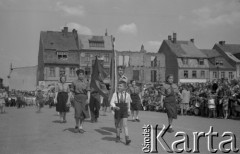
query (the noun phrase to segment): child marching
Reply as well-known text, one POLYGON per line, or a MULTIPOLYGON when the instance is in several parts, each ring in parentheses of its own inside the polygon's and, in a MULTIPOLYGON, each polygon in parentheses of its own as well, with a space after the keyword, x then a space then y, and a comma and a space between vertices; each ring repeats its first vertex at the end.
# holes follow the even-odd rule
POLYGON ((124 81, 119 81, 118 86, 118 92, 115 92, 113 95, 110 103, 112 108, 114 109, 114 116, 116 124, 116 132, 117 130, 116 138, 116 142, 120 142, 120 135, 121 123, 124 130, 125 134, 126 145, 129 145, 131 141, 129 138, 128 128, 127 123, 127 119, 130 114, 131 114, 130 105, 130 104, 132 101, 129 93, 126 92, 126 82, 124 81))

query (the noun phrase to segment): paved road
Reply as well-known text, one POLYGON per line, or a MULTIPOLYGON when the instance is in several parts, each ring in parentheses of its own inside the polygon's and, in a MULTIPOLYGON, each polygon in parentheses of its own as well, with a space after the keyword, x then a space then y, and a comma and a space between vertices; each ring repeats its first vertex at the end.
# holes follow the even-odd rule
MULTIPOLYGON (((73 109, 68 113, 67 118, 68 122, 65 124, 58 123, 59 118, 56 113, 54 108, 50 109, 46 107, 42 109, 42 113, 36 113, 36 110, 33 106, 20 109, 12 108, 7 108, 7 114, 0 114, 0 154, 122 154, 120 153, 131 154, 142 153, 142 146, 144 139, 142 134, 143 130, 142 128, 144 124, 150 124, 154 125, 158 124, 161 128, 163 124, 167 124, 167 119, 166 114, 162 113, 142 111, 140 114, 141 122, 136 122, 128 121, 130 136, 132 141, 131 145, 127 146, 122 143, 115 143, 115 131, 113 127, 113 117, 112 113, 108 113, 107 116, 100 116, 98 123, 92 123, 87 119, 83 128, 87 131, 83 134, 73 132, 74 126, 75 126, 73 116, 73 109)), ((178 120, 174 121, 175 132, 170 134, 168 132, 164 137, 167 143, 171 146, 171 143, 182 138, 174 137, 176 131, 182 131, 187 133, 189 137, 190 147, 193 147, 193 132, 196 131, 200 132, 201 131, 207 133, 211 125, 215 131, 219 132, 219 135, 221 136, 224 131, 230 131, 236 134, 237 145, 240 149, 240 120, 211 119, 192 116, 179 116, 178 120)), ((207 149, 207 138, 200 138, 200 153, 209 153, 207 149)), ((223 137, 214 137, 214 148, 218 148, 218 143, 229 138, 230 137, 222 138, 223 137)), ((161 147, 158 143, 158 153, 168 153, 161 147)), ((121 140, 125 142, 124 136, 122 134, 121 140)))

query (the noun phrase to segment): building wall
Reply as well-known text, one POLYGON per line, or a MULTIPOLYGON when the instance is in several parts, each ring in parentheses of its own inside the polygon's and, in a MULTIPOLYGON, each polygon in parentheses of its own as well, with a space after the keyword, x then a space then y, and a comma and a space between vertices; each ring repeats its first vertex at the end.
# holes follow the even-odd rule
POLYGON ((174 78, 174 82, 177 83, 179 80, 178 65, 177 61, 177 57, 172 53, 170 49, 167 45, 166 42, 163 41, 163 42, 158 52, 159 53, 163 53, 165 56, 165 64, 166 62, 165 67, 166 67, 165 72, 165 76, 170 75, 168 74, 173 74, 174 78))
MULTIPOLYGON (((165 79, 165 58, 164 54, 160 53, 156 53, 138 52, 125 51, 123 52, 117 52, 117 65, 124 65, 125 67, 125 76, 128 77, 129 80, 132 80, 134 75, 134 71, 139 71, 139 80, 136 82, 143 83, 153 83, 151 80, 151 71, 154 70, 156 71, 156 82, 163 82, 165 79), (124 62, 122 64, 120 58, 120 56, 124 57, 128 56, 129 57, 129 61, 128 64, 124 62), (157 66, 153 67, 151 65, 151 57, 156 57, 156 61, 157 66)), ((124 61, 126 60, 123 57, 124 61)))
POLYGON ((210 77, 210 81, 212 81, 216 79, 221 79, 221 72, 225 72, 225 79, 231 80, 229 77, 229 72, 233 72, 232 73, 235 79, 237 74, 236 75, 236 71, 232 70, 234 71, 230 71, 218 70, 220 71, 216 70, 210 70, 209 77, 210 77), (217 75, 217 77, 213 77, 215 76, 213 75, 215 71, 217 75), (219 72, 219 76, 218 78, 218 74, 219 72))
POLYGON ((9 89, 12 90, 12 89, 19 90, 24 90, 31 91, 36 90, 37 80, 37 66, 33 66, 31 67, 27 67, 13 68, 10 74, 9 83, 9 89))

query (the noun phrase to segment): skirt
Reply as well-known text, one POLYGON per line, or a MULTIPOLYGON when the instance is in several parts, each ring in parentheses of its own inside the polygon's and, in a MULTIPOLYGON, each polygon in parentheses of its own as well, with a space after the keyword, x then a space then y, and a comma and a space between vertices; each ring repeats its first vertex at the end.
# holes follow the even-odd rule
POLYGON ((79 119, 83 119, 88 118, 90 117, 88 109, 88 105, 86 101, 87 101, 88 96, 83 94, 78 94, 74 96, 74 104, 75 114, 75 118, 79 119))
POLYGON ((132 103, 131 104, 131 109, 132 111, 136 111, 141 110, 141 106, 142 107, 140 98, 138 94, 131 94, 132 103))
POLYGON ((177 107, 176 100, 174 96, 169 96, 171 97, 165 98, 164 102, 164 106, 166 110, 168 118, 177 119, 177 107))
POLYGON ((68 108, 66 104, 67 104, 68 97, 68 93, 66 92, 59 92, 57 98, 56 111, 59 112, 69 112, 69 106, 68 108))

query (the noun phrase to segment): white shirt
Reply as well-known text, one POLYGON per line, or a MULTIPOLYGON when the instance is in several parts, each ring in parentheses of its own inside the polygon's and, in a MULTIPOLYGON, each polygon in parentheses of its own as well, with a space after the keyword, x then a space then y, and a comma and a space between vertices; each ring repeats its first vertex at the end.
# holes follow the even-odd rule
MULTIPOLYGON (((110 103, 111 107, 116 107, 116 104, 119 103, 118 100, 119 99, 120 101, 121 93, 118 93, 118 97, 120 98, 117 98, 117 94, 116 91, 113 95, 110 103)), ((130 94, 124 91, 123 94, 123 100, 125 100, 125 103, 131 103, 132 101, 130 95, 130 94), (126 93, 126 95, 124 94, 126 93), (126 100, 125 97, 126 96, 126 100)))

